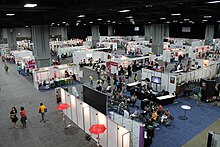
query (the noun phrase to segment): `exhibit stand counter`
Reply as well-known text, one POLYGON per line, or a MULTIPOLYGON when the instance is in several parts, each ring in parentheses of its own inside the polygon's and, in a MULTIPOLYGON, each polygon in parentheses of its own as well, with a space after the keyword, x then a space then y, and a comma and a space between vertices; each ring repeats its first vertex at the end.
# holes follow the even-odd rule
POLYGON ((176 49, 169 48, 165 50, 163 50, 163 54, 162 58, 164 62, 167 61, 167 62, 171 62, 171 58, 174 58, 174 61, 178 62, 179 58, 178 58, 181 54, 182 57, 185 56, 186 52, 186 50, 182 48, 176 49))
POLYGON ((69 109, 63 110, 63 112, 67 118, 68 117, 71 120, 86 133, 91 135, 92 138, 103 147, 130 147, 131 145, 131 135, 129 130, 110 119, 108 117, 91 106, 87 104, 61 88, 56 88, 55 92, 56 91, 60 91, 62 103, 66 103, 70 105, 69 109), (89 130, 91 126, 95 125, 93 124, 101 124, 105 126, 106 128, 105 132, 99 135, 100 136, 92 134, 91 134, 89 130))
POLYGON ((178 89, 176 88, 183 84, 192 81, 198 81, 202 78, 211 78, 216 76, 219 72, 220 63, 218 62, 213 62, 211 63, 205 63, 209 65, 208 66, 203 68, 195 69, 196 68, 192 67, 191 71, 187 72, 180 71, 176 71, 173 73, 164 73, 151 70, 144 68, 142 68, 142 80, 144 80, 148 77, 151 81, 153 89, 157 91, 160 91, 164 89, 164 90, 170 92, 168 93, 172 93, 178 89))
POLYGON ((117 43, 117 47, 122 47, 122 41, 124 40, 122 36, 100 36, 100 40, 103 42, 113 42, 117 43))
POLYGON ((10 53, 15 59, 15 63, 18 64, 16 63, 21 62, 21 59, 22 57, 33 56, 33 52, 28 50, 12 50, 14 51, 10 51, 10 53))
POLYGON ((39 86, 45 81, 48 86, 50 81, 53 78, 56 86, 57 87, 64 85, 72 84, 74 79, 73 78, 73 74, 75 78, 75 80, 79 80, 80 76, 81 77, 83 76, 79 74, 81 73, 79 66, 79 65, 74 64, 70 63, 71 64, 65 64, 53 66, 40 68, 35 68, 33 71, 33 77, 34 85, 38 90, 39 88, 39 86), (71 77, 66 77, 65 72, 66 70, 70 76, 71 77))
POLYGON ((133 64, 133 62, 137 62, 135 63, 141 65, 141 61, 144 65, 149 59, 149 56, 135 56, 137 57, 133 56, 132 57, 126 56, 118 56, 120 57, 115 58, 117 57, 112 57, 112 59, 108 60, 107 59, 106 65, 108 72, 108 73, 113 74, 119 75, 118 74, 119 66, 122 66, 123 68, 127 68, 128 66, 133 64))
POLYGON ((60 58, 62 54, 65 55, 70 56, 68 57, 72 56, 73 53, 80 50, 84 50, 89 49, 89 46, 77 46, 73 47, 59 47, 58 50, 57 54, 60 58))
POLYGON ((127 48, 127 54, 139 55, 142 54, 147 54, 152 52, 152 48, 142 45, 132 45, 128 47, 127 48))
POLYGON ((199 58, 203 58, 204 54, 208 51, 212 50, 214 48, 210 46, 194 46, 196 47, 192 47, 191 50, 188 50, 189 56, 190 58, 194 59, 199 58))
POLYGON ((32 70, 36 68, 35 61, 35 57, 33 56, 27 56, 25 57, 21 57, 21 63, 20 61, 21 65, 21 68, 27 73, 31 73, 34 71, 32 70))
POLYGON ((113 42, 98 42, 96 45, 97 48, 109 48, 113 50, 117 50, 117 43, 113 42))
POLYGON ((74 64, 78 64, 84 61, 85 58, 86 63, 91 63, 88 60, 88 59, 93 58, 93 63, 94 63, 100 59, 102 60, 100 61, 107 61, 109 56, 111 56, 111 53, 103 52, 98 50, 109 50, 109 48, 102 48, 98 49, 89 49, 85 50, 77 51, 73 53, 73 62, 74 64))
POLYGON ((0 44, 0 47, 1 57, 2 55, 7 56, 5 55, 10 53, 9 52, 8 44, 0 44))
POLYGON ((33 50, 33 43, 31 43, 31 40, 23 40, 21 41, 17 41, 17 48, 24 49, 29 49, 33 50))

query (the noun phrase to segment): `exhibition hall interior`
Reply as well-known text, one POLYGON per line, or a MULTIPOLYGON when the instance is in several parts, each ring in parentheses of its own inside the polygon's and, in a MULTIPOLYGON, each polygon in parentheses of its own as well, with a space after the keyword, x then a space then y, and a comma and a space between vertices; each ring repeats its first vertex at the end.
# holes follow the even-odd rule
POLYGON ((110 0, 106 1, 94 0, 0 0, 0 119, 0 147, 98 147, 220 147, 220 0, 110 0))

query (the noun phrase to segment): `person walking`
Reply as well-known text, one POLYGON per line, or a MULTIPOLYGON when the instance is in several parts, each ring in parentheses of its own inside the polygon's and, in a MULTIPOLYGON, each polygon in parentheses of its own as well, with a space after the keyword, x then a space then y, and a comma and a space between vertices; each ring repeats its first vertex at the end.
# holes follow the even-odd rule
POLYGON ((137 78, 137 73, 136 72, 134 76, 134 80, 136 83, 138 79, 137 78))
POLYGON ((16 122, 17 124, 18 119, 17 114, 17 109, 14 107, 13 106, 10 112, 10 118, 13 124, 14 129, 15 128, 18 128, 16 122))
POLYGON ((45 114, 47 111, 47 109, 45 105, 42 104, 44 103, 40 103, 39 109, 39 113, 40 113, 42 118, 40 122, 46 122, 45 118, 45 114))
POLYGON ((27 121, 26 110, 23 108, 25 107, 20 107, 20 114, 21 118, 20 119, 23 126, 24 129, 26 126, 26 119, 27 121))
POLYGON ((91 73, 89 77, 90 81, 90 87, 93 87, 93 77, 91 73))
POLYGON ((6 73, 8 73, 8 70, 9 68, 5 62, 4 68, 6 73))
POLYGON ((20 76, 21 71, 21 67, 19 63, 17 66, 17 70, 20 76))

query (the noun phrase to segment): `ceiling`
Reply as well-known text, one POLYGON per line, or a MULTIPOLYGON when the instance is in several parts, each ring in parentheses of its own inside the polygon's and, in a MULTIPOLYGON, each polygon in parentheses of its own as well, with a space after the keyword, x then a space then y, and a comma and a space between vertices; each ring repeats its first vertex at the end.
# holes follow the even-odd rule
POLYGON ((208 3, 208 0, 0 0, 0 27, 28 27, 31 25, 47 24, 53 26, 73 26, 80 25, 103 24, 136 24, 159 23, 207 23, 211 24, 215 23, 220 22, 220 3, 212 4, 208 3), (38 7, 30 8, 26 8, 23 6, 27 3, 36 3, 38 7), (121 10, 130 10, 130 12, 118 12, 121 10), (6 14, 14 14, 14 16, 6 16, 6 14), (176 16, 171 16, 171 14, 181 14, 176 16), (85 15, 85 17, 77 17, 80 15, 85 15))

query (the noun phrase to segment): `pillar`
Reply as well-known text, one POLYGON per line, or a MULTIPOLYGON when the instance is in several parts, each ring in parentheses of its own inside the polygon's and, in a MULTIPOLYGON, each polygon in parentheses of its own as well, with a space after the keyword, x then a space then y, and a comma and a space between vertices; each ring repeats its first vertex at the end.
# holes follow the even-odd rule
POLYGON ((169 37, 169 24, 165 24, 164 27, 164 37, 169 37))
POLYGON ((16 50, 17 49, 16 34, 15 29, 9 28, 7 30, 7 38, 8 46, 10 50, 16 50))
POLYGON ((162 54, 163 50, 163 46, 164 30, 164 24, 153 24, 152 27, 152 52, 156 54, 157 55, 158 55, 162 54))
POLYGON ((32 41, 34 45, 34 47, 33 49, 35 58, 35 62, 38 68, 42 67, 46 67, 51 65, 50 47, 49 46, 49 26, 47 25, 33 25, 32 27, 31 25, 32 41))
POLYGON ((146 41, 150 41, 152 34, 151 25, 145 25, 144 27, 145 35, 145 39, 146 41))
POLYGON ((97 43, 97 41, 98 43, 100 39, 99 26, 100 25, 93 25, 91 29, 92 31, 92 47, 95 48, 97 43))
POLYGON ((68 40, 67 31, 67 27, 61 27, 60 30, 61 28, 60 33, 61 31, 61 37, 62 41, 67 40, 68 40))
POLYGON ((114 34, 114 29, 112 25, 109 25, 108 28, 108 36, 113 36, 114 34))
POLYGON ((3 36, 3 29, 0 29, 0 44, 3 44, 3 39, 4 41, 3 36))
POLYGON ((211 45, 213 41, 214 31, 214 25, 206 25, 205 36, 205 45, 211 45))

